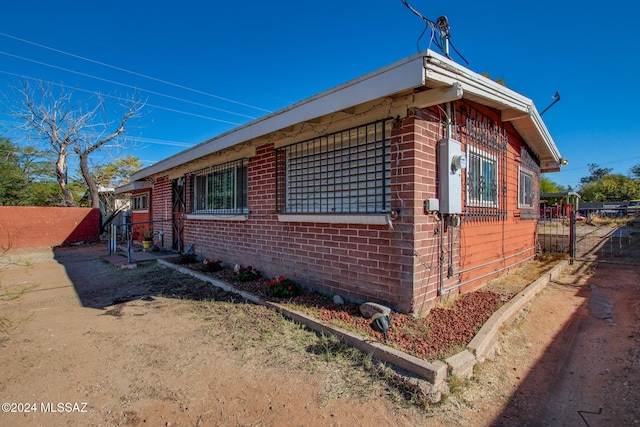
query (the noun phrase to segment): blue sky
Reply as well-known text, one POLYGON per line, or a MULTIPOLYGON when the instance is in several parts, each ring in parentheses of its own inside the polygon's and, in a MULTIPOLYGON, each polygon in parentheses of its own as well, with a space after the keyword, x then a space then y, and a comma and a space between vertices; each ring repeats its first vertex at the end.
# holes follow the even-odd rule
MULTIPOLYGON (((16 95, 12 88, 25 79, 40 79, 74 89, 79 101, 96 92, 118 97, 134 94, 148 103, 144 116, 129 129, 131 149, 118 151, 115 155, 134 154, 148 165, 244 123, 416 53, 424 23, 397 0, 365 0, 203 2, 131 1, 92 2, 80 1, 36 1, 4 2, 0 42, 0 95, 11 101, 16 95)), ((470 63, 469 69, 504 79, 509 87, 532 99, 540 112, 549 105, 556 90, 562 99, 542 116, 560 151, 570 162, 561 172, 549 175, 555 182, 576 187, 592 162, 625 175, 631 166, 640 164, 640 128, 635 105, 640 96, 637 72, 640 3, 629 0, 608 2, 541 0, 534 3, 499 0, 443 2, 412 0, 408 3, 432 20, 447 15, 454 45, 470 63)), ((21 142, 20 136, 9 130, 13 119, 0 110, 0 134, 21 142)), ((429 47, 429 31, 420 41, 420 49, 429 47)), ((463 63, 454 53, 453 60, 463 63)))

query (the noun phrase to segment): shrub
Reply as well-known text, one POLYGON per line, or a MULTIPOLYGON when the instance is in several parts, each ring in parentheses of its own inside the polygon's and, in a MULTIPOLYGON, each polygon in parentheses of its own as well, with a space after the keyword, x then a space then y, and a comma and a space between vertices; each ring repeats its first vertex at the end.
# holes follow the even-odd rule
POLYGON ((212 261, 208 259, 204 259, 202 267, 202 271, 207 272, 216 272, 222 270, 221 260, 213 261, 212 261))
POLYGON ((186 252, 178 255, 178 257, 176 261, 177 264, 192 264, 197 262, 197 258, 195 254, 191 253, 186 253, 186 252))
POLYGON ((300 295, 304 293, 304 288, 298 283, 290 279, 284 278, 283 276, 275 277, 267 283, 268 287, 267 294, 272 297, 285 298, 291 298, 300 295))
POLYGON ((246 282, 253 281, 258 279, 262 276, 259 271, 254 269, 250 266, 245 267, 247 268, 240 268, 233 277, 234 281, 242 282, 246 282))

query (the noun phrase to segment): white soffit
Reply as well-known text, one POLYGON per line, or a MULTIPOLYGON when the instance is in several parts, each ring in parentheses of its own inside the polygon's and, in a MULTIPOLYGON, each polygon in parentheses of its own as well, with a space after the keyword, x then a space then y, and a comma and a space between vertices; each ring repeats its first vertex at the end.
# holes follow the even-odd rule
POLYGON ((117 194, 128 193, 136 190, 152 188, 152 183, 148 181, 138 181, 136 182, 131 182, 122 186, 115 188, 114 193, 117 194))
POLYGON ((367 102, 424 85, 423 54, 417 54, 403 60, 292 105, 286 108, 241 126, 194 147, 186 150, 135 173, 131 176, 131 180, 138 180, 164 171, 209 154, 294 125, 367 102))
POLYGON ((135 181, 157 174, 230 147, 294 125, 368 102, 421 87, 426 87, 437 90, 414 95, 419 104, 430 105, 447 102, 462 97, 501 111, 503 120, 510 121, 544 163, 554 164, 559 162, 560 154, 531 100, 432 51, 427 50, 307 99, 234 129, 179 153, 133 174, 130 180, 135 181))
POLYGON ((553 165, 546 170, 552 171, 559 170, 560 153, 532 101, 528 98, 498 83, 458 65, 447 58, 429 50, 425 57, 426 85, 452 85, 456 83, 461 84, 464 91, 464 98, 492 107, 501 111, 503 121, 509 121, 533 150, 540 156, 541 163, 553 165))

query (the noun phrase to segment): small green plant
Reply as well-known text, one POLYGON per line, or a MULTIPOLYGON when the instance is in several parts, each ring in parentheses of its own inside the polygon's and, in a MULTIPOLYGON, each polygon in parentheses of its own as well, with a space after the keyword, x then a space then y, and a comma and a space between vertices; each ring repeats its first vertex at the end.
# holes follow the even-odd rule
POLYGON ((250 266, 243 268, 239 268, 236 273, 233 277, 233 280, 239 282, 248 282, 253 281, 258 279, 262 276, 259 271, 254 269, 250 266))
POLYGON ((267 292, 268 296, 282 298, 291 298, 303 294, 304 290, 302 286, 298 283, 290 279, 285 278, 282 276, 278 276, 267 282, 268 286, 267 292))
POLYGON ((208 259, 204 259, 202 267, 202 271, 207 272, 217 272, 221 270, 222 270, 222 264, 221 266, 222 261, 218 259, 217 261, 212 261, 208 259))
POLYGON ((176 261, 177 264, 192 264, 197 262, 197 258, 195 254, 186 252, 178 255, 178 257, 176 261))

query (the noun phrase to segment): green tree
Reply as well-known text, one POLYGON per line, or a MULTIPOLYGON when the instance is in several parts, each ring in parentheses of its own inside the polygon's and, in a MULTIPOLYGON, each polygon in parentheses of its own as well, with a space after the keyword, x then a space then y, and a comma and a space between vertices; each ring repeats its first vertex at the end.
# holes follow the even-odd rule
POLYGON ((20 159, 19 150, 8 138, 0 138, 0 205, 16 205, 20 203, 22 192, 27 182, 27 178, 20 166, 20 159))
MULTIPOLYGON (((136 156, 128 155, 111 162, 104 164, 93 166, 93 179, 98 187, 111 188, 125 184, 129 181, 130 175, 142 167, 142 164, 136 156)), ((104 192, 100 194, 100 199, 104 208, 104 212, 107 218, 103 226, 110 222, 113 217, 126 207, 125 205, 118 206, 115 194, 108 192, 104 192)))
POLYGON ((632 166, 630 169, 630 173, 633 179, 640 180, 640 164, 639 164, 632 166))
POLYGON ((640 182, 629 177, 619 174, 607 174, 600 179, 583 184, 579 192, 583 201, 597 201, 601 202, 608 201, 618 201, 636 199, 640 199, 640 182))
POLYGON ((552 180, 545 175, 540 175, 539 184, 541 193, 554 193, 566 191, 564 187, 557 183, 552 180))
POLYGON ((488 71, 486 71, 482 73, 482 77, 483 76, 495 81, 497 83, 503 86, 507 87, 506 80, 502 77, 494 79, 493 79, 488 71))
POLYGON ((579 182, 583 185, 598 181, 602 179, 611 173, 613 169, 611 168, 600 168, 596 163, 589 163, 588 166, 590 174, 589 176, 581 178, 579 182))
MULTIPOLYGON (((40 150, 31 146, 18 146, 6 138, 0 138, 0 204, 4 205, 29 206, 57 206, 64 205, 64 197, 60 188, 55 179, 53 172, 54 159, 51 157, 51 153, 46 150, 40 150)), ((70 191, 75 200, 79 200, 85 191, 81 186, 73 182, 69 184, 70 191)))
POLYGON ((142 164, 138 157, 131 155, 127 155, 118 159, 108 163, 99 165, 94 165, 92 174, 94 180, 99 187, 116 187, 125 184, 133 173, 141 168, 142 164))

